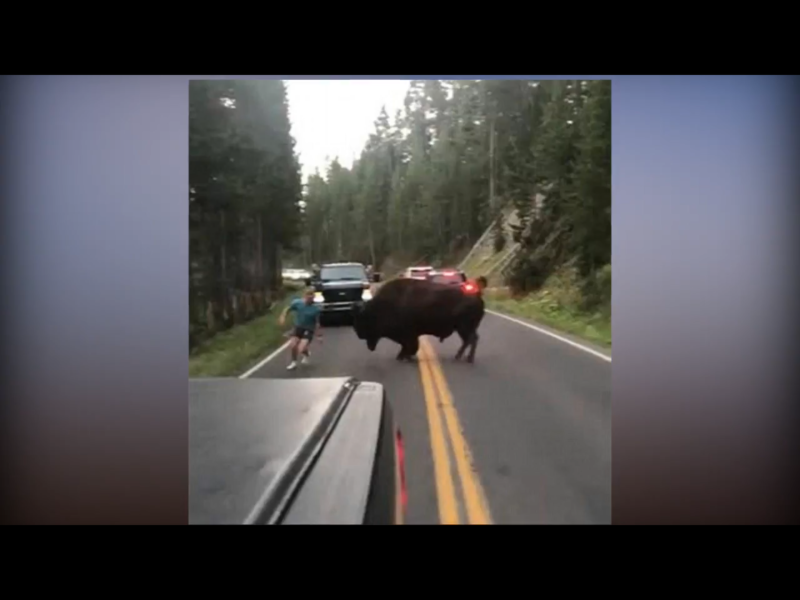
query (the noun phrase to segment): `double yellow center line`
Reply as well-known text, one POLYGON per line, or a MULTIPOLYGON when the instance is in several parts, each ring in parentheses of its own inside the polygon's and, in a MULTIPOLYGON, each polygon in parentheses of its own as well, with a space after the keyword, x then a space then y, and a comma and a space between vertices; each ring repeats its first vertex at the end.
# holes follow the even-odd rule
POLYGON ((461 524, 460 503, 456 492, 450 458, 450 451, 452 451, 463 496, 466 518, 469 524, 492 524, 485 496, 477 475, 473 468, 470 452, 462 432, 451 394, 435 351, 426 337, 421 337, 418 355, 420 374, 426 405, 430 431, 436 488, 441 524, 461 524))

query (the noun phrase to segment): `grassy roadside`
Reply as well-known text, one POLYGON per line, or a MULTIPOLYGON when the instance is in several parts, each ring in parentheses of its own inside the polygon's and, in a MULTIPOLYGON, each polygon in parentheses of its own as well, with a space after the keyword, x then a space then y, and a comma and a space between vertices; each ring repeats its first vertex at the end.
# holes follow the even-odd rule
POLYGON ((513 316, 528 318, 560 331, 581 337, 588 341, 610 348, 611 344, 611 327, 610 318, 600 313, 593 315, 576 313, 561 307, 554 308, 546 304, 542 304, 533 298, 529 297, 518 300, 514 299, 500 299, 486 298, 487 308, 513 316))
POLYGON ((556 276, 550 279, 541 290, 523 297, 513 298, 506 288, 487 289, 484 296, 488 308, 506 314, 530 319, 564 333, 572 334, 604 347, 611 348, 611 311, 609 305, 591 313, 580 308, 579 294, 573 282, 568 278, 556 276))
POLYGON ((218 377, 239 376, 262 358, 286 341, 284 335, 288 327, 280 327, 278 320, 280 314, 297 292, 289 294, 282 300, 274 305, 270 313, 215 335, 192 351, 189 358, 189 377, 218 377))

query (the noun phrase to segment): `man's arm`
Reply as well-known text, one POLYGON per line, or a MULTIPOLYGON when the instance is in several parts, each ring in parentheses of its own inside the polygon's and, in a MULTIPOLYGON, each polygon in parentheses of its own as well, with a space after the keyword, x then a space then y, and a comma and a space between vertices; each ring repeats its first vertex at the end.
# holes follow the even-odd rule
POLYGON ((279 318, 279 323, 282 327, 285 323, 285 321, 286 317, 290 311, 295 309, 295 301, 293 301, 284 309, 279 318))

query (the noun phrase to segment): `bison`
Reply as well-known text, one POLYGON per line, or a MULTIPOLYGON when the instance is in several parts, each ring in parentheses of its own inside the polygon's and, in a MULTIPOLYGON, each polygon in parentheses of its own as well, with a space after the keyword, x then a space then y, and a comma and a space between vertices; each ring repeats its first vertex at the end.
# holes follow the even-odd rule
MULTIPOLYGON (((353 326, 359 339, 365 340, 370 351, 374 351, 381 338, 388 338, 402 346, 396 359, 411 361, 419 350, 419 335, 432 335, 443 341, 456 331, 463 342, 455 357, 459 361, 469 345, 468 362, 473 362, 479 337, 477 330, 486 310, 480 293, 469 295, 459 287, 422 280, 398 279, 385 283, 372 300, 361 306, 354 307, 353 326)), ((485 278, 478 278, 478 287, 482 291, 486 284, 485 278)))

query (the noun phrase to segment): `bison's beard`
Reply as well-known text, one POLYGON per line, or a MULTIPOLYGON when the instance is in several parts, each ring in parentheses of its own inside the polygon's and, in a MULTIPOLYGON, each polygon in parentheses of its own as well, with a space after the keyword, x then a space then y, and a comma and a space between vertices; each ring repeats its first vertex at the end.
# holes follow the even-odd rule
POLYGON ((374 338, 367 340, 367 346, 370 351, 375 351, 376 348, 379 340, 374 338))

